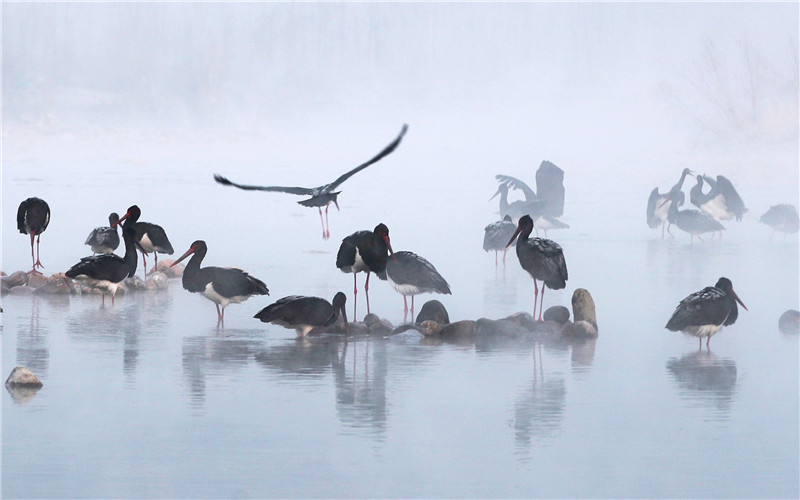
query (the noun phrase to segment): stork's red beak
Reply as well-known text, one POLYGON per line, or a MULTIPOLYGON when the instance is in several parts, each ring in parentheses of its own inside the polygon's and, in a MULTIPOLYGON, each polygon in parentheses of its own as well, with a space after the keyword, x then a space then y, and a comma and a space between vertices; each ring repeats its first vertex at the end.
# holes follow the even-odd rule
POLYGON ((190 255, 194 253, 195 249, 193 245, 179 258, 169 266, 173 267, 190 255))

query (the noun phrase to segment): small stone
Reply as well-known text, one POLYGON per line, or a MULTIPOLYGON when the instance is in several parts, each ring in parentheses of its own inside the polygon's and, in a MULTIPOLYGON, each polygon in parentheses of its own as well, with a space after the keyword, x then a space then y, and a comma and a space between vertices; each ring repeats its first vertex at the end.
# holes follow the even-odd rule
POLYGON ((169 286, 168 276, 164 272, 159 271, 150 273, 146 281, 145 280, 145 285, 148 290, 165 289, 169 286))
POLYGON ((7 387, 42 387, 43 385, 41 381, 27 367, 21 366, 16 366, 11 372, 5 383, 7 387))
POLYGON ((543 316, 543 320, 548 321, 553 321, 560 324, 565 324, 570 318, 570 312, 566 307, 558 305, 559 306, 553 306, 549 308, 544 312, 543 316))

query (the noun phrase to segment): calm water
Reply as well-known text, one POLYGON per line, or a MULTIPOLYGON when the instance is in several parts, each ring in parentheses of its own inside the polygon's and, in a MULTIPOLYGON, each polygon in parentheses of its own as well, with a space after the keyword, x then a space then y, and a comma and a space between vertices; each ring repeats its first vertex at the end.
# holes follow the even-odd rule
MULTIPOLYGON (((244 193, 213 185, 210 165, 200 165, 204 176, 187 174, 196 166, 167 169, 147 164, 134 171, 112 166, 107 180, 70 183, 69 165, 39 166, 40 177, 31 175, 18 164, 6 164, 3 197, 3 247, 5 271, 27 267, 27 238, 12 231, 17 201, 35 193, 51 202, 52 224, 42 238, 42 258, 48 272, 63 270, 88 252, 82 239, 113 210, 121 212, 134 202, 142 206, 143 219, 164 224, 179 254, 197 237, 209 242, 208 265, 238 265, 267 282, 272 295, 228 307, 225 330, 217 330, 213 304, 172 282, 168 290, 118 297, 116 306, 101 307, 99 297, 36 297, 7 295, 3 299, 3 375, 18 363, 30 367, 45 383, 33 398, 18 402, 3 390, 3 497, 8 498, 88 497, 798 497, 798 337, 779 333, 776 322, 785 309, 798 307, 798 237, 769 239, 769 231, 755 221, 771 201, 767 189, 752 188, 751 213, 740 224, 731 224, 722 242, 689 245, 684 234, 663 241, 643 224, 647 186, 623 186, 614 205, 593 194, 596 185, 567 170, 567 230, 549 234, 563 245, 571 274, 566 291, 546 293, 545 305, 568 304, 573 289, 585 286, 595 297, 601 334, 595 343, 481 346, 428 342, 412 331, 390 339, 295 339, 293 331, 259 323, 251 316, 274 298, 296 293, 331 297, 339 288, 352 296, 352 280, 333 266, 340 237, 383 220, 390 228, 394 250, 410 249, 430 259, 450 282, 455 294, 441 298, 454 319, 497 318, 532 307, 533 286, 510 253, 505 270, 480 249, 483 226, 493 220, 493 168, 484 176, 441 191, 424 186, 413 204, 385 203, 368 182, 345 185, 342 212, 331 212, 332 240, 321 241, 317 212, 297 206, 291 196, 244 193), (697 340, 662 328, 679 299, 714 281, 727 275, 749 310, 711 340, 711 352, 698 351, 697 340), (120 182, 128 186, 122 199, 113 193, 90 196, 120 182), (165 173, 153 187, 153 174, 165 173)), ((371 286, 372 309, 396 324, 402 321, 402 298, 376 279, 371 286)), ((397 177, 396 191, 409 182, 397 177)))

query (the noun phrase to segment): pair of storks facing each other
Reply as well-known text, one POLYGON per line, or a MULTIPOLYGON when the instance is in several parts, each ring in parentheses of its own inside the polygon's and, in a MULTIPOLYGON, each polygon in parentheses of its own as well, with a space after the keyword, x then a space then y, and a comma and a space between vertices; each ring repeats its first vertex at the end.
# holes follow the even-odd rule
POLYGON ((702 234, 720 232, 726 228, 719 221, 735 218, 740 221, 747 209, 731 181, 719 174, 715 180, 705 175, 696 175, 696 184, 690 191, 690 202, 701 210, 678 210, 685 202, 685 195, 682 190, 686 177, 695 173, 686 167, 682 172, 679 180, 667 193, 660 193, 657 187, 653 189, 648 199, 647 212, 647 223, 652 228, 662 227, 662 239, 665 230, 671 234, 669 226, 674 224, 680 229, 690 234, 693 242, 694 235, 702 240, 702 234), (702 192, 705 184, 710 186, 709 192, 702 192))

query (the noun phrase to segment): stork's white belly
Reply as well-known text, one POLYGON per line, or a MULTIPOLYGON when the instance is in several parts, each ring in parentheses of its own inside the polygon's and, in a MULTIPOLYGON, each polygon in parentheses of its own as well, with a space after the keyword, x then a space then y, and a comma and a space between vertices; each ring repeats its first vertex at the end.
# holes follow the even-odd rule
POLYGON ((206 289, 200 293, 205 297, 224 308, 230 303, 240 303, 248 299, 250 295, 241 295, 230 297, 226 297, 219 294, 213 287, 213 283, 208 283, 205 288, 206 289))

